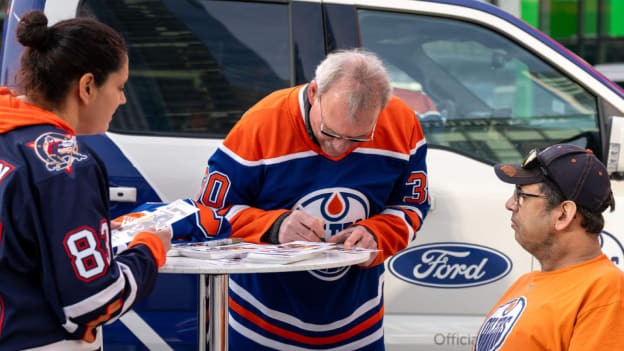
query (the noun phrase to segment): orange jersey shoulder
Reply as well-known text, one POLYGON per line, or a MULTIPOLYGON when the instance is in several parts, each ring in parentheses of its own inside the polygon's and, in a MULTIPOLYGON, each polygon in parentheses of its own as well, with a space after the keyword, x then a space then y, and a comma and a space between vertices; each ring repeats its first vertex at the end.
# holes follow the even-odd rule
POLYGON ((247 161, 256 161, 274 158, 300 152, 309 151, 309 147, 304 143, 299 143, 294 141, 307 137, 303 121, 303 116, 299 104, 299 93, 303 86, 286 89, 276 91, 264 98, 246 112, 224 141, 224 145, 240 157, 247 161))

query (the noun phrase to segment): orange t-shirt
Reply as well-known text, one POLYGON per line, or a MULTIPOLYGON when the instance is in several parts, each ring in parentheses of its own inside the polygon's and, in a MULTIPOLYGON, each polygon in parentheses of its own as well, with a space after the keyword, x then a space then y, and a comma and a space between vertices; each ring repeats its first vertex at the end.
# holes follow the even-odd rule
POLYGON ((550 272, 535 271, 522 276, 511 286, 491 311, 478 332, 472 351, 509 351, 526 350, 535 351, 542 350, 555 351, 560 350, 577 351, 624 350, 624 272, 617 268, 604 254, 589 261, 562 269, 550 272))

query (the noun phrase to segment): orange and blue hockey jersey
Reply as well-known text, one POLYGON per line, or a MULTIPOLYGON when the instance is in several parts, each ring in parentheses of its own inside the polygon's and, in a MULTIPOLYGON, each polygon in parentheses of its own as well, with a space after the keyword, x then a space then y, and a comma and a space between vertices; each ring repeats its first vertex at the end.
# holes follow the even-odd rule
POLYGON ((0 350, 23 350, 33 348, 51 350, 95 350, 101 347, 102 335, 98 327, 104 323, 113 321, 150 293, 156 281, 158 267, 165 262, 165 250, 159 238, 149 233, 139 233, 125 252, 115 258, 111 255, 107 176, 103 162, 84 144, 77 140, 71 127, 56 115, 12 97, 4 87, 0 94, 0 350))
POLYGON ((363 225, 376 235, 380 252, 372 265, 366 268, 355 266, 318 271, 232 275, 230 279, 230 328, 229 341, 231 350, 269 349, 290 350, 331 350, 383 349, 383 308, 384 260, 407 246, 414 238, 430 206, 427 190, 426 143, 419 123, 413 111, 398 98, 393 98, 379 116, 374 141, 360 143, 339 158, 328 157, 306 132, 306 121, 309 111, 306 85, 275 92, 259 102, 244 115, 211 158, 203 181, 199 202, 207 207, 220 209, 232 226, 232 236, 241 237, 250 242, 259 242, 280 215, 297 208, 325 220, 326 236, 331 236, 354 224, 363 225))

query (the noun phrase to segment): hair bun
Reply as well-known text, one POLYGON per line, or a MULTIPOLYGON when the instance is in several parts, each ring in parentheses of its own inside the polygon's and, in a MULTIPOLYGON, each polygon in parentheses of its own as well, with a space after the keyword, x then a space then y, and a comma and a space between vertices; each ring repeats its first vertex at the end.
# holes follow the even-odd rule
POLYGON ((34 10, 26 13, 19 22, 17 29, 17 39, 23 46, 39 49, 45 48, 48 42, 50 35, 50 31, 47 26, 48 22, 47 18, 43 12, 39 10, 34 10))

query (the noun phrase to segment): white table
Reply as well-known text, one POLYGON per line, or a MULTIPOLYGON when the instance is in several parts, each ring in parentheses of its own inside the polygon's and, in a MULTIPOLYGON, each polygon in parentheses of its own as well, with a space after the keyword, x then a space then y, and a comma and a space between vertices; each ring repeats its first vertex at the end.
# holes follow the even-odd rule
POLYGON ((289 264, 274 264, 250 263, 242 261, 231 264, 225 264, 219 261, 180 257, 167 257, 167 263, 160 268, 160 273, 184 274, 199 274, 198 313, 198 349, 202 351, 206 350, 206 275, 208 279, 210 292, 209 306, 210 318, 209 330, 211 351, 228 351, 228 288, 229 274, 250 273, 269 273, 312 270, 332 268, 358 264, 366 261, 370 257, 368 252, 350 253, 335 251, 326 251, 322 257, 297 262, 289 264))

